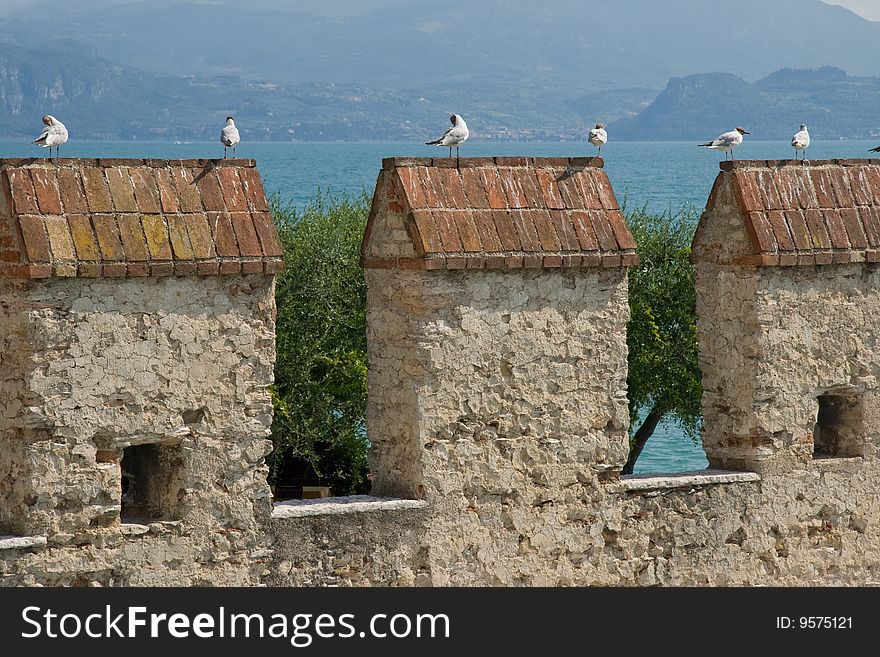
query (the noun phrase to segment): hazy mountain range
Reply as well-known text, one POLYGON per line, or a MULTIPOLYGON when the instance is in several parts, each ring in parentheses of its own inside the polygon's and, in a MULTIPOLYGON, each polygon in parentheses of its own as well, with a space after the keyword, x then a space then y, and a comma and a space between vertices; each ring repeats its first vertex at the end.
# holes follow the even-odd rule
POLYGON ((687 139, 748 123, 768 130, 802 120, 820 125, 825 136, 866 136, 880 127, 880 109, 871 115, 880 73, 880 24, 815 0, 741 0, 732 4, 699 0, 549 0, 539 3, 521 0, 365 2, 360 11, 320 12, 317 1, 295 3, 278 0, 51 0, 43 4, 18 0, 0 14, 0 137, 26 137, 39 128, 39 115, 50 111, 73 120, 79 136, 101 138, 211 139, 226 113, 236 114, 247 139, 406 139, 433 136, 453 110, 465 115, 476 137, 503 139, 582 139, 587 126, 600 120, 614 126, 618 138, 644 138, 659 133, 687 139), (855 78, 828 71, 770 73, 787 68, 801 69, 834 66, 855 78), (694 75, 718 70, 731 75, 694 75))

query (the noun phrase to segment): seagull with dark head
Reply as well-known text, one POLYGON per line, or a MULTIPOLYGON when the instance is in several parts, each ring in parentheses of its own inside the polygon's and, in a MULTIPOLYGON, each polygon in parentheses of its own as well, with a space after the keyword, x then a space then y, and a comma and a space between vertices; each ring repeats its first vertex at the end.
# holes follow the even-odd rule
POLYGON ((809 146, 811 140, 806 124, 801 124, 798 132, 793 137, 791 143, 796 152, 796 161, 798 158, 798 153, 802 151, 804 152, 804 162, 805 160, 805 151, 809 146))
POLYGON ((40 135, 32 143, 49 148, 49 157, 51 160, 52 154, 52 147, 56 147, 56 157, 59 157, 60 148, 68 139, 68 132, 65 126, 52 115, 44 115, 42 120, 46 127, 42 131, 40 135))
POLYGON ((449 156, 451 159, 452 153, 452 147, 456 147, 456 158, 459 157, 459 146, 469 138, 469 131, 467 125, 462 117, 457 114, 453 114, 450 118, 452 125, 439 139, 432 141, 426 142, 426 145, 435 145, 449 148, 449 156))
POLYGON ((601 147, 607 143, 608 137, 604 124, 601 123, 597 123, 594 129, 590 130, 589 134, 588 141, 598 149, 597 155, 601 153, 601 147))
POLYGON ((226 123, 221 132, 220 141, 224 146, 224 159, 227 159, 227 148, 233 148, 233 159, 236 155, 236 146, 240 140, 239 132, 236 127, 234 119, 231 115, 226 118, 226 123))
POLYGON ((750 133, 740 126, 733 130, 720 135, 713 140, 709 142, 698 144, 698 146, 705 147, 709 149, 719 150, 725 152, 725 161, 727 158, 729 152, 731 160, 733 160, 733 150, 743 143, 743 136, 750 133))

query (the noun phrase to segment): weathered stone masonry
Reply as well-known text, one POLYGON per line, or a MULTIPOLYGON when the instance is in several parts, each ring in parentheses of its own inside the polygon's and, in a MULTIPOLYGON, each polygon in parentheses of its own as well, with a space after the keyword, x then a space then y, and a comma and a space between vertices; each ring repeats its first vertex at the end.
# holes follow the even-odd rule
POLYGON ((387 160, 378 184, 363 254, 369 288, 369 434, 374 446, 373 468, 379 493, 421 499, 424 508, 395 509, 377 502, 374 511, 335 515, 275 513, 275 561, 269 581, 276 584, 531 585, 770 585, 880 583, 880 482, 877 469, 876 348, 880 307, 874 249, 880 247, 880 166, 877 162, 739 163, 723 166, 695 238, 706 448, 713 470, 690 476, 618 478, 626 456, 626 266, 635 260, 600 161, 501 159, 455 160, 387 160))
POLYGON ((722 166, 694 240, 704 412, 703 438, 712 471, 664 477, 618 477, 627 453, 626 357, 627 267, 638 266, 635 247, 599 158, 396 159, 383 161, 362 251, 368 286, 368 423, 375 497, 299 501, 271 506, 263 462, 271 410, 264 387, 271 381, 274 333, 271 273, 280 268, 280 252, 251 163, 10 163, 0 166, 3 264, 2 342, 3 436, 0 445, 0 529, 15 536, 0 542, 0 581, 5 584, 536 585, 824 585, 880 583, 880 477, 878 473, 877 341, 880 312, 880 162, 739 162, 722 166), (88 186, 88 167, 98 168, 107 203, 88 186), (135 257, 122 232, 130 222, 145 256, 135 257), (212 250, 195 251, 204 217, 212 250))
POLYGON ((267 551, 264 527, 271 507, 264 458, 270 447, 271 406, 266 388, 271 381, 274 356, 273 273, 281 269, 281 251, 254 162, 108 160, 0 161, 0 247, 3 251, 0 278, 0 534, 13 534, 0 547, 31 546, 0 550, 0 584, 257 584, 267 551))

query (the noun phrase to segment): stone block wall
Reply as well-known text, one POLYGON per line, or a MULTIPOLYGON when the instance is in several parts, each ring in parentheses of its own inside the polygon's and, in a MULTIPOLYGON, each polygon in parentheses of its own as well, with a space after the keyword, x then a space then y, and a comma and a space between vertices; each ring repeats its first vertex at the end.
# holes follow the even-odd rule
POLYGON ((281 270, 281 250, 254 162, 106 160, 0 161, 0 228, 3 253, 0 277, 0 533, 30 540, 36 548, 0 550, 0 584, 257 584, 268 544, 264 527, 272 507, 264 460, 272 445, 267 439, 273 412, 266 387, 272 382, 274 359, 274 272, 281 270))
POLYGON ((274 338, 273 274, 282 265, 252 163, 117 161, 3 162, 0 166, 0 431, 0 534, 0 583, 8 585, 484 585, 863 585, 880 583, 880 469, 878 465, 878 329, 880 238, 880 162, 740 162, 723 164, 694 239, 704 411, 703 440, 712 469, 683 475, 620 477, 627 452, 627 267, 638 265, 635 247, 599 158, 397 159, 383 162, 362 248, 368 291, 369 394, 367 423, 374 496, 271 503, 265 470, 274 338))
POLYGON ((626 273, 615 265, 634 263, 625 234, 615 231, 616 215, 599 163, 495 160, 390 160, 380 174, 365 251, 369 297, 370 394, 368 428, 378 491, 425 501, 425 508, 342 515, 275 516, 276 536, 296 537, 295 545, 277 541, 270 575, 274 584, 413 585, 863 585, 880 583, 880 471, 877 460, 876 356, 878 287, 874 249, 880 245, 878 162, 740 162, 723 165, 695 237, 701 369, 705 391, 703 440, 713 470, 672 476, 617 476, 626 456, 626 273), (614 235, 612 254, 590 252, 591 241, 578 241, 581 252, 559 250, 571 225, 579 237, 585 209, 593 235, 614 235), (542 253, 522 252, 523 234, 546 220, 557 237, 541 242, 542 253), (302 564, 295 553, 304 544, 325 556, 344 546, 331 560, 302 564), (513 237, 498 248, 489 227, 513 237), (376 531, 390 541, 379 548, 376 531), (378 564, 369 556, 382 549, 378 564))
POLYGON ((870 161, 842 161, 814 161, 804 166, 783 162, 739 162, 727 165, 717 181, 695 240, 694 255, 697 271, 700 349, 704 389, 704 444, 711 464, 720 467, 743 467, 758 472, 786 472, 823 458, 855 458, 850 467, 858 469, 874 459, 878 444, 878 378, 880 367, 876 346, 880 331, 877 263, 880 257, 880 164, 870 161))
POLYGON ((542 511, 564 503, 575 492, 600 496, 605 482, 615 479, 626 458, 628 419, 626 389, 627 266, 636 263, 635 246, 599 159, 467 158, 454 167, 441 158, 430 160, 388 160, 380 176, 363 251, 368 289, 369 402, 367 416, 375 494, 425 499, 432 512, 425 540, 425 564, 448 564, 421 574, 435 584, 505 581, 495 570, 516 571, 501 554, 527 552, 556 521, 555 514, 542 511))

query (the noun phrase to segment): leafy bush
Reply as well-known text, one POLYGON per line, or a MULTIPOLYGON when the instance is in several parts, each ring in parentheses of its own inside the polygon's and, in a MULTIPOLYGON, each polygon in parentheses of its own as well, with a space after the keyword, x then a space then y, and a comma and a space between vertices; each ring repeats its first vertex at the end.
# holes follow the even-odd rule
POLYGON ((284 249, 286 269, 276 280, 277 326, 277 358, 272 396, 276 414, 271 433, 276 448, 269 458, 271 483, 280 485, 293 478, 318 476, 323 484, 331 486, 334 496, 366 491, 367 445, 364 418, 366 402, 366 286, 359 262, 360 246, 369 210, 369 199, 365 196, 354 199, 326 199, 320 194, 302 211, 283 207, 274 199, 273 213, 284 249))

